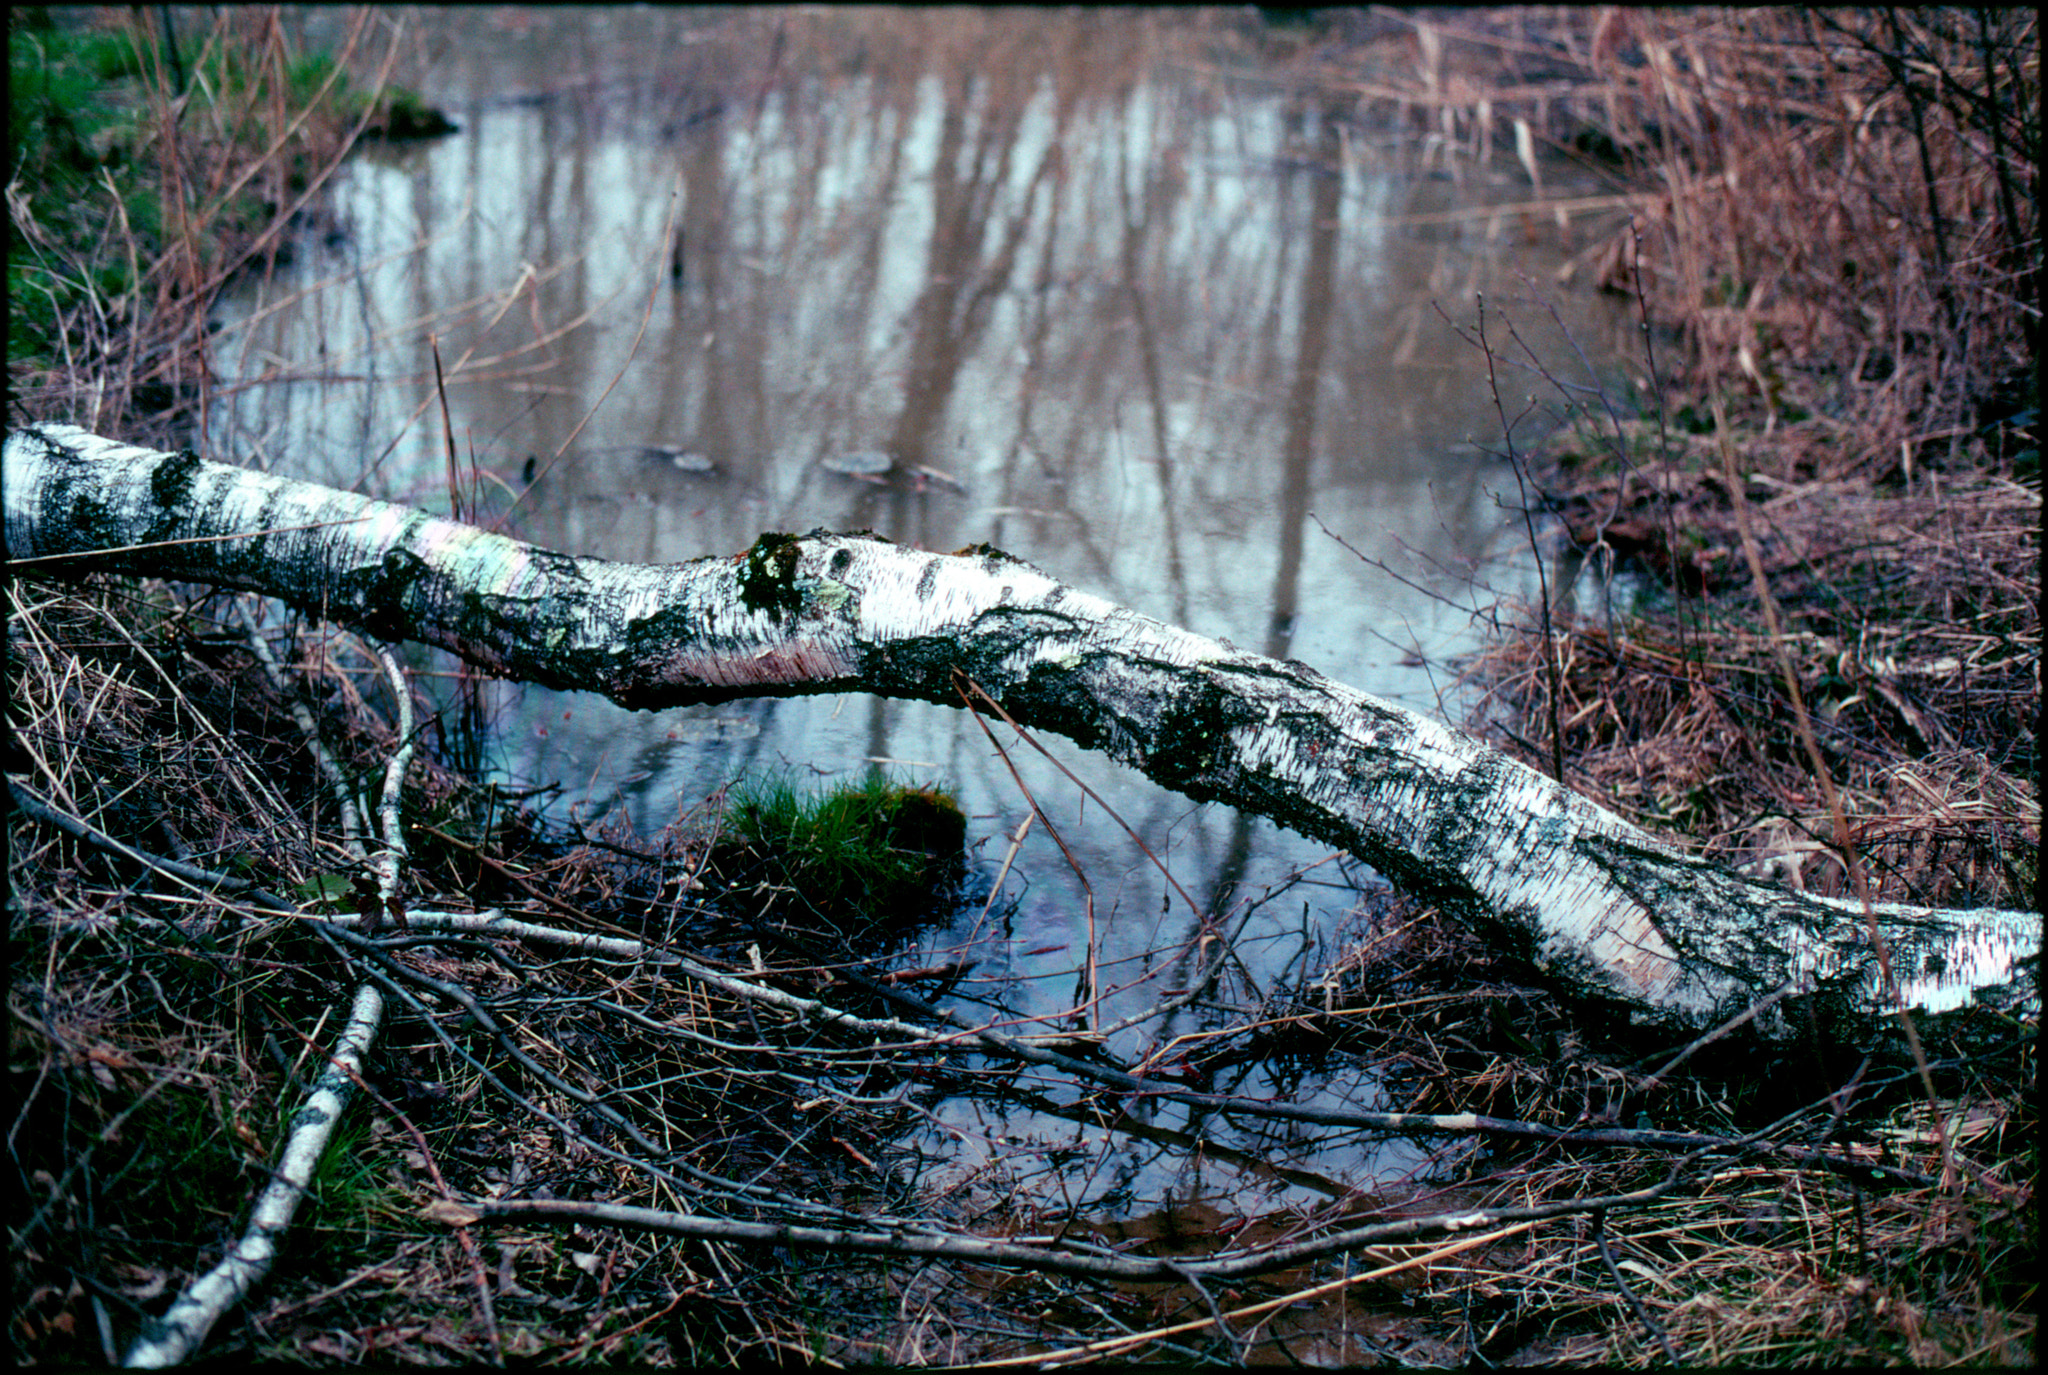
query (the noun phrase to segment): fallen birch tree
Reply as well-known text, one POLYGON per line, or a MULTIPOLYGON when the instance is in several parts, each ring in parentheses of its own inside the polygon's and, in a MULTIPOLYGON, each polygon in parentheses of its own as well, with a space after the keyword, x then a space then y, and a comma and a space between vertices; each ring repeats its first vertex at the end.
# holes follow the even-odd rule
POLYGON ((1405 889, 1488 925, 1571 994, 1623 1001, 1643 1020, 1702 1030, 1747 1017, 1767 1034, 1785 1035, 1789 999, 1809 998, 1832 1020, 1872 1030, 1902 1009, 1938 1015, 1979 1003, 2015 1013, 2038 1009, 2039 914, 1858 903, 1795 892, 1691 858, 1464 733, 1331 680, 1299 661, 1276 661, 1159 622, 1068 586, 988 546, 940 556, 860 534, 766 534, 742 553, 655 567, 568 556, 408 508, 179 454, 136 448, 66 425, 12 432, 5 443, 5 534, 10 559, 48 573, 125 572, 258 592, 382 637, 437 645, 492 673, 653 709, 768 695, 859 692, 961 707, 984 699, 1022 725, 1063 735, 1197 801, 1227 803, 1350 851, 1405 889))

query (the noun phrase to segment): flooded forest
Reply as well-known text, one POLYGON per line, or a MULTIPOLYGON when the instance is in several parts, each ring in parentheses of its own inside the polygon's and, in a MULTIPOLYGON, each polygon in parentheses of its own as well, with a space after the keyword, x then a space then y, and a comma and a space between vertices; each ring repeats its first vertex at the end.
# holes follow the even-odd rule
MULTIPOLYGON (((23 1364, 888 1364, 2030 1364, 2034 1356, 2039 782, 2039 32, 2031 10, 1432 10, 168 6, 45 12, 11 26, 9 489, 28 491, 17 431, 66 425, 153 461, 158 498, 204 461, 561 555, 563 569, 724 569, 759 620, 845 587, 791 571, 847 535, 954 567, 1016 578, 997 604, 1054 629, 1085 600, 1387 705, 1570 810, 1589 804, 1718 892, 1843 912, 1869 984, 1801 973, 1769 925, 1679 947, 1689 967, 1786 966, 1696 1025, 1613 995, 1488 893, 1342 843, 1278 803, 1236 805, 1202 773, 1240 708, 1220 694, 1130 768, 1075 705, 1038 730, 957 665, 916 692, 821 689, 761 648, 761 688, 660 703, 510 677, 294 593, 186 577, 174 525, 25 558, 34 511, 8 503, 12 1354, 23 1364), (1880 911, 1916 930, 1983 912, 2029 946, 2024 970, 1923 1002, 1880 911)), ((1424 810, 1425 849, 1494 821, 1475 801, 1424 810)))

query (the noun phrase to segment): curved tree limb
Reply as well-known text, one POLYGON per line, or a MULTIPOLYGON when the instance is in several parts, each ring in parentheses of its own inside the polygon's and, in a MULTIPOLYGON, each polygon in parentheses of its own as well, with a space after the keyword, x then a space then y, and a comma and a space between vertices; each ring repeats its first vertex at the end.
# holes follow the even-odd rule
MULTIPOLYGON (((957 706, 969 681, 1019 721, 1099 750, 1195 800, 1224 802, 1349 850, 1407 889, 1489 923, 1573 992, 1627 1002, 1642 1018, 1698 1030, 1737 1016, 1785 985, 1873 1032, 1901 1006, 1937 1013, 1981 1002, 2006 1010, 2037 1009, 2038 914, 1877 906, 1898 988, 1882 988, 1861 905, 1788 891, 1684 855, 1464 733, 1331 680, 1298 661, 1276 661, 1166 625, 1086 593, 987 546, 942 556, 855 534, 765 535, 743 554, 654 566, 566 556, 414 510, 273 476, 124 445, 69 426, 37 426, 6 439, 6 538, 11 557, 63 569, 108 569, 259 591, 383 636, 432 643, 502 676, 602 693, 627 707, 654 708, 766 695, 853 691, 957 706)), ((1791 1024, 1777 1003, 1755 1019, 1765 1033, 1785 1035, 1791 1024)))

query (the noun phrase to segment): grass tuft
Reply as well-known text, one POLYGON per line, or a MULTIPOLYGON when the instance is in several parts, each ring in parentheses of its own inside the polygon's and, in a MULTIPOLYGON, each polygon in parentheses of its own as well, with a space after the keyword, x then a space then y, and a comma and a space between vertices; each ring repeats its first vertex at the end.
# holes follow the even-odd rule
POLYGON ((876 770, 856 782, 819 792, 801 791, 784 775, 747 779, 732 791, 729 802, 727 845, 713 862, 770 908, 829 922, 836 927, 910 925, 942 914, 955 894, 964 868, 965 818, 956 799, 937 788, 904 786, 876 770))

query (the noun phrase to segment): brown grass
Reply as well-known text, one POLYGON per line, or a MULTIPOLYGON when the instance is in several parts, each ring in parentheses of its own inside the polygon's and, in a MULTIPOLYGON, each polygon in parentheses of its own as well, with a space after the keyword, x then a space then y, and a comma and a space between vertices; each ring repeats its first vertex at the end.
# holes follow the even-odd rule
POLYGON ((178 90, 155 12, 99 15, 90 22, 124 33, 141 58, 144 76, 132 91, 132 125, 118 147, 123 164, 144 170, 119 186, 104 170, 84 212, 100 229, 89 243, 38 222, 33 189, 11 168, 7 203, 20 257, 36 266, 23 281, 32 287, 38 274, 88 283, 99 281, 109 260, 127 264, 129 287, 113 300, 91 291, 60 323, 57 355, 41 365, 10 367, 10 405, 30 419, 58 419, 139 442, 174 447, 193 433, 209 379, 206 315, 217 295, 238 273, 261 268, 289 249, 290 236, 318 218, 320 192, 373 120, 399 47, 397 31, 368 8, 358 13, 327 80, 311 85, 296 75, 303 55, 286 37, 281 9, 251 6, 222 9, 202 28, 181 10, 180 54, 188 86, 178 90), (352 116, 337 99, 352 65, 375 73, 352 116))
POLYGON ((1355 91, 1363 109, 1444 139, 1467 159, 1512 163, 1517 121, 1529 128, 1532 149, 1606 173, 1629 209, 1623 221, 1598 209, 1579 262, 1601 287, 1645 300, 1650 319, 1675 335, 1654 381, 1735 386, 1782 422, 1804 412, 1854 420, 1851 448, 1833 461, 1834 474, 1869 466, 1872 476, 1963 447, 1985 421, 2009 415, 2031 388, 2038 324, 2039 33, 2032 10, 1627 9, 1578 7, 1413 16, 1358 57, 1338 48, 1322 70, 1330 86, 1355 91))
MULTIPOLYGON (((1552 605, 1467 665, 1477 726, 1536 769, 1562 756, 1567 784, 1683 846, 1830 895, 1854 892, 1825 788, 1803 743, 1783 664, 1788 660, 1871 896, 1943 905, 2033 906, 2038 876, 2039 597, 2038 36, 2032 11, 1597 10, 1417 16, 1412 37, 1381 41, 1382 74, 1355 85, 1362 98, 1487 157, 1518 118, 1557 149, 1613 170, 1632 213, 1586 242, 1575 269, 1635 301, 1647 343, 1631 396, 1560 394, 1557 434, 1531 465, 1555 531, 1552 605), (1768 591, 1758 589, 1739 532, 1748 517, 1768 591)), ((1999 1058, 1931 1044, 1926 1066, 1840 1063, 1822 1043, 1771 1052, 1735 1037, 1666 1074, 1628 1031, 1561 1015, 1461 937, 1413 913, 1376 918, 1318 995, 1328 1027, 1412 1085, 1417 1109, 1514 1114, 1648 1112, 1660 1127, 1768 1129, 1765 1141, 1838 1139, 1866 1157, 1916 1162, 1929 1184, 1876 1190, 1770 1159, 1690 1165, 1681 1199, 1606 1224, 1606 1256, 1586 1220, 1538 1227, 1489 1262, 1450 1271, 1435 1297, 1490 1316, 1482 1353, 1566 1363, 2026 1364, 2033 1358, 2033 1025, 1999 1058), (1449 981, 1473 993, 1412 1010, 1414 988, 1449 981)), ((1544 1160, 1540 1152, 1489 1162, 1494 1186, 1519 1198, 1597 1192, 1666 1168, 1665 1159, 1544 1160)))
MULTIPOLYGON (((682 1162, 691 1206, 747 1213, 804 1195, 856 1207, 922 1207, 896 1166, 896 1109, 861 1109, 816 1086, 845 1073, 848 1054, 799 1023, 762 1018, 695 983, 498 942, 385 934, 410 954, 371 960, 212 882, 178 880, 51 825, 27 805, 83 822, 108 841, 255 884, 287 901, 352 910, 354 862, 300 731, 234 627, 158 589, 67 590, 17 579, 12 586, 10 883, 21 951, 8 1000, 15 1096, 9 1143, 27 1211, 10 1230, 16 1284, 8 1335, 18 1362, 92 1365, 117 1360, 135 1331, 232 1240, 353 986, 382 968, 396 972, 400 1016, 375 1053, 369 1103, 331 1148, 277 1273, 209 1349, 297 1360, 477 1361, 545 1353, 572 1359, 728 1363, 816 1345, 858 1351, 888 1311, 863 1262, 750 1256, 699 1243, 502 1230, 482 1247, 483 1282, 460 1237, 420 1215, 434 1198, 518 1191, 679 1203, 635 1161, 682 1162), (759 1180, 773 1191, 756 1200, 717 1179, 759 1180)), ((693 823, 649 841, 607 827, 583 845, 545 837, 531 816, 421 759, 405 782, 413 894, 457 894, 460 909, 500 903, 569 929, 670 935, 707 917, 690 897, 703 843, 693 823)), ((289 637, 280 645, 345 776, 368 787, 395 743, 368 648, 346 635, 289 637)), ((744 930, 709 955, 747 968, 744 930)), ((794 965, 799 989, 832 976, 794 965)))
MULTIPOLYGON (((1961 477, 1940 485, 1940 494, 1878 496, 1863 482, 1754 483, 1748 496, 1763 520, 1765 559, 1787 625, 1779 646, 1790 653, 1878 897, 1943 905, 2030 905, 2041 814, 2033 790, 2040 631, 2029 589, 2039 560, 2037 495, 2009 479, 1961 477)), ((1811 764, 1795 744, 1792 707, 1744 569, 1725 487, 1709 474, 1674 479, 1682 496, 1665 496, 1658 480, 1671 469, 1639 467, 1624 480, 1580 481, 1564 504, 1565 521, 1597 555, 1578 564, 1577 605, 1560 607, 1553 634, 1563 673, 1559 712, 1570 781, 1606 805, 1730 864, 1768 866, 1788 882, 1831 895, 1849 891, 1811 764), (1645 579, 1675 568, 1692 590, 1627 615, 1604 614, 1599 575, 1622 547, 1645 579), (1676 561, 1667 554, 1670 524, 1689 541, 1676 561)), ((1536 640, 1500 643, 1470 665, 1488 693, 1480 708, 1510 750, 1535 767, 1548 767, 1548 687, 1536 640)))
MULTIPOLYGON (((1578 1149, 1459 1138, 1415 1198, 1338 1201, 1322 1214, 1258 1219, 1279 1236, 1378 1211, 1578 1198, 1677 1179, 1654 1208, 1539 1223, 1454 1255, 1413 1247, 1356 1261, 1395 1269, 1366 1301, 1305 1299, 1328 1274, 1213 1293, 1182 1285, 1102 1286, 898 1264, 590 1230, 451 1230, 420 1211, 446 1195, 596 1197, 786 1220, 812 1202, 1011 1234, 1059 1219, 1060 1169, 1021 1150, 938 1179, 920 1171, 897 1083, 954 1094, 998 1077, 922 1043, 882 1050, 657 972, 511 942, 386 930, 378 956, 267 912, 236 884, 348 911, 356 865, 284 695, 256 666, 237 613, 145 583, 64 589, 17 577, 9 586, 9 779, 46 810, 231 881, 172 879, 16 807, 8 816, 13 914, 9 1149, 24 1209, 11 1228, 10 1352, 23 1363, 100 1364, 233 1237, 352 987, 381 970, 407 995, 279 1269, 208 1350, 306 1362, 967 1360, 1130 1334, 1122 1355, 1573 1362, 2027 1364, 2034 1354, 2036 1128, 2029 1028, 1977 1053, 1930 1044, 1931 1095, 1897 1064, 1846 1062, 1820 1041, 1775 1050, 1730 1038, 1689 1056, 1545 994, 1514 964, 1423 908, 1375 905, 1315 978, 1202 1040, 1203 1070, 1338 1063, 1383 1077, 1404 1110, 1758 1135, 1751 1150, 1578 1149), (1823 1167, 1797 1150, 1818 1147, 1889 1173, 1823 1167), (1319 1324, 1282 1335, 1272 1301, 1319 1324)), ((1733 497, 1681 406, 1728 412, 1799 680, 1879 895, 1955 904, 2026 901, 2037 863, 2038 542, 2027 274, 2038 269, 2031 163, 2039 75, 2031 11, 1991 12, 1987 77, 1970 16, 1613 10, 1405 19, 1372 47, 1292 42, 1305 74, 1490 149, 1522 118, 1541 138, 1606 160, 1637 216, 1584 246, 1580 271, 1635 294, 1665 353, 1645 373, 1640 419, 1573 412, 1548 482, 1581 571, 1553 611, 1569 782, 1703 852, 1833 893, 1846 887, 1733 530, 1733 497), (1632 604, 1601 587, 1618 570, 1648 591, 1632 604)), ((701 818, 656 835, 551 833, 516 806, 423 759, 406 779, 413 892, 589 931, 695 939, 698 953, 781 987, 877 1011, 831 961, 703 907, 701 818)), ((207 296, 309 202, 279 155, 230 151, 229 125, 291 126, 293 110, 222 107, 219 128, 180 123, 163 102, 156 150, 185 221, 136 301, 77 321, 75 356, 20 392, 32 412, 161 440, 204 380, 200 325, 207 296), (208 208, 244 177, 271 178, 268 220, 225 235, 208 208)), ((326 742, 352 780, 376 779, 396 739, 380 675, 355 639, 295 626, 279 643, 326 742)), ((1539 640, 1521 637, 1473 664, 1490 729, 1542 767, 1551 705, 1539 640)), ((1027 57, 1024 26, 949 15, 904 17, 869 61, 896 61, 917 42, 982 43, 1027 57)), ((795 16, 781 42, 833 50, 832 14, 795 16)))
MULTIPOLYGON (((1560 679, 1553 693, 1540 636, 1506 640, 1471 666, 1487 693, 1476 716, 1528 762, 1546 769, 1559 747, 1571 781, 1592 796, 1707 853, 1834 894, 1851 888, 1777 656, 1788 653, 1854 840, 1881 896, 1960 904, 2032 901, 2038 843, 2039 488, 2036 167, 2039 79, 2037 18, 2028 11, 1598 11, 1480 16, 1422 43, 1507 87, 1488 118, 1534 120, 1555 145, 1609 166, 1635 187, 1632 218, 1586 251, 1603 287, 1631 296, 1650 331, 1635 399, 1566 400, 1537 469, 1563 540, 1550 626, 1560 679), (1738 531, 1749 514, 1773 605, 1760 603, 1738 531)), ((1477 95, 1445 89, 1440 109, 1471 112, 1477 95)))
POLYGON ((2032 1040, 2023 1032, 1992 1057, 1941 1045, 1929 1049, 1943 1095, 1931 1109, 1913 1068, 1817 1060, 1800 1046, 1775 1050, 1739 1041, 1704 1048, 1679 1068, 1664 1070, 1678 1046, 1644 1044, 1641 1033, 1569 1010, 1519 981, 1515 968, 1428 909, 1397 901, 1369 914, 1346 956, 1305 993, 1292 1034, 1322 1037, 1377 1066, 1415 1111, 1484 1113, 1558 1124, 1587 1121, 1755 1136, 1752 1153, 1677 1156, 1624 1149, 1595 1154, 1508 1143, 1472 1154, 1456 1177, 1457 1196, 1478 1206, 1608 1194, 1678 1175, 1679 1187, 1657 1206, 1604 1220, 1610 1267, 1600 1253, 1599 1219, 1580 1217, 1541 1224, 1482 1253, 1435 1266, 1417 1303, 1416 1327, 1492 1362, 1592 1365, 1703 1364, 2030 1364, 2035 1350, 2036 1156, 2032 1040), (1825 1142, 1835 1155, 1917 1171, 1924 1183, 1867 1181, 1778 1152, 1825 1142), (1932 1123, 1950 1135, 1945 1155, 1932 1123))

